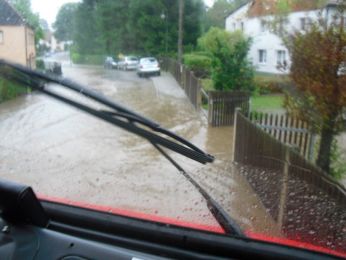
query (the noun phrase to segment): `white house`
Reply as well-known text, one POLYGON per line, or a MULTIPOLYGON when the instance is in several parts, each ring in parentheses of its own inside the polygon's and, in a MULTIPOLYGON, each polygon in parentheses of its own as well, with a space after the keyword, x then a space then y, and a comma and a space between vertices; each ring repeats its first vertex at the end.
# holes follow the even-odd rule
MULTIPOLYGON (((273 20, 278 0, 253 0, 245 4, 230 14, 226 19, 226 30, 231 32, 238 30, 242 30, 244 34, 252 38, 253 42, 249 53, 249 57, 258 72, 280 74, 289 72, 278 69, 278 64, 285 62, 290 67, 290 56, 280 37, 271 30, 268 25, 268 21, 273 20)), ((319 14, 327 18, 331 18, 337 4, 338 0, 327 1, 323 7, 318 7, 316 0, 304 0, 302 1, 295 1, 295 5, 291 7, 293 11, 288 15, 286 24, 284 25, 286 30, 290 31, 297 30, 304 30, 313 21, 317 21, 319 14)))

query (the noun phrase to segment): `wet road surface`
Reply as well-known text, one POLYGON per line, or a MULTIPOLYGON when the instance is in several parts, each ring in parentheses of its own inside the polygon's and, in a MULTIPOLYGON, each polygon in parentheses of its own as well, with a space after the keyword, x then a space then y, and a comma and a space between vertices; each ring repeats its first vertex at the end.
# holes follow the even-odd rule
MULTIPOLYGON (((82 112, 37 93, 0 104, 0 177, 31 185, 37 193, 49 196, 65 198, 70 200, 142 212, 201 224, 217 226, 216 222, 210 213, 203 198, 181 174, 146 141, 82 112)), ((276 226, 248 184, 236 171, 230 162, 232 157, 232 128, 210 128, 203 115, 195 111, 186 98, 183 92, 171 76, 165 73, 160 77, 146 78, 138 78, 134 72, 112 71, 98 67, 78 66, 65 64, 63 68, 64 76, 86 85, 120 103, 158 122, 164 127, 182 136, 217 157, 216 163, 205 166, 194 162, 181 156, 170 153, 226 210, 244 229, 279 235, 276 226)), ((57 91, 61 91, 58 86, 50 86, 57 91)))

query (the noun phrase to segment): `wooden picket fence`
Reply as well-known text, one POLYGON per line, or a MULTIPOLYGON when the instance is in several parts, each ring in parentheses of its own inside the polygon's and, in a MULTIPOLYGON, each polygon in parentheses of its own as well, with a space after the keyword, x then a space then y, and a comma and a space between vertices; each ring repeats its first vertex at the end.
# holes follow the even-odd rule
POLYGON ((232 92, 218 91, 211 91, 206 93, 201 86, 201 82, 194 74, 194 73, 183 65, 178 63, 176 60, 168 58, 161 58, 161 66, 163 70, 169 71, 184 90, 188 98, 192 104, 197 110, 201 109, 202 104, 208 104, 208 121, 213 127, 228 126, 233 126, 235 109, 239 107, 248 113, 250 108, 250 95, 246 92, 236 91, 232 92))
POLYGON ((310 243, 318 246, 331 244, 329 234, 335 239, 333 246, 335 250, 344 250, 344 243, 338 243, 338 239, 343 240, 345 234, 339 225, 344 219, 346 212, 345 208, 346 202, 346 189, 319 168, 308 161, 289 146, 282 142, 283 138, 279 140, 241 113, 237 112, 235 118, 234 153, 234 161, 239 169, 240 174, 244 176, 266 209, 282 232, 287 238, 310 243))
POLYGON ((278 172, 289 172, 290 175, 296 175, 300 178, 321 189, 340 202, 346 204, 346 189, 339 184, 330 177, 319 168, 297 153, 295 149, 276 139, 253 122, 240 112, 237 112, 235 120, 234 153, 234 161, 243 164, 278 172))
POLYGON ((176 60, 168 58, 163 58, 161 62, 161 68, 171 73, 176 80, 185 92, 188 98, 191 103, 195 108, 195 109, 199 110, 201 106, 201 84, 199 79, 194 75, 193 71, 189 70, 185 65, 179 64, 176 60))
POLYGON ((227 92, 221 91, 210 91, 209 94, 209 108, 208 119, 209 123, 213 126, 232 126, 234 123, 234 118, 235 112, 237 108, 241 108, 244 113, 249 113, 250 105, 250 94, 246 92, 238 91, 227 92))
POLYGON ((292 116, 288 114, 276 114, 256 112, 251 112, 249 115, 249 119, 254 123, 276 139, 281 142, 287 144, 298 151, 302 156, 311 161, 313 158, 314 148, 316 139, 316 135, 310 131, 310 127, 308 123, 303 121, 296 117, 292 116))

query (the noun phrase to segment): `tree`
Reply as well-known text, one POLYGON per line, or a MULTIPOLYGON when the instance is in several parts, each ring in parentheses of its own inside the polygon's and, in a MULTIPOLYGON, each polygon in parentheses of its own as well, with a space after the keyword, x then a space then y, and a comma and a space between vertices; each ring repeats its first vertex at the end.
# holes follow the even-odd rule
POLYGON ((55 38, 59 41, 68 41, 73 39, 74 17, 75 17, 78 4, 74 3, 67 3, 60 8, 56 18, 55 24, 54 22, 53 27, 55 31, 54 34, 55 38))
MULTIPOLYGON (((77 8, 73 27, 66 27, 68 31, 74 30, 73 34, 74 48, 75 51, 86 53, 94 53, 114 55, 121 53, 131 53, 145 55, 158 55, 166 52, 166 45, 168 53, 177 54, 179 8, 179 2, 175 0, 105 0, 101 1, 95 0, 83 0, 77 8)), ((198 38, 201 34, 201 22, 204 4, 202 0, 184 0, 184 8, 185 12, 183 28, 184 28, 183 40, 183 46, 195 46, 198 38)))
POLYGON ((245 38, 245 36, 239 31, 232 33, 226 31, 218 28, 212 27, 204 36, 199 39, 199 44, 200 48, 208 52, 212 55, 212 78, 215 88, 219 90, 242 90, 249 91, 253 90, 254 85, 253 83, 254 71, 247 58, 247 56, 251 43, 251 39, 245 38))
POLYGON ((185 5, 184 0, 179 0, 179 17, 178 34, 178 62, 181 63, 182 63, 183 55, 183 43, 184 25, 184 9, 185 5))
POLYGON ((292 61, 290 76, 295 87, 291 93, 287 98, 286 105, 290 112, 295 113, 305 120, 309 122, 315 132, 320 134, 321 138, 318 154, 317 164, 325 171, 333 175, 334 169, 330 168, 334 156, 333 152, 335 144, 335 137, 341 130, 341 119, 346 102, 345 99, 345 79, 346 71, 345 67, 346 61, 345 46, 346 40, 344 10, 345 12, 345 4, 340 3, 335 7, 335 11, 327 12, 322 11, 328 1, 324 0, 310 0, 304 1, 304 5, 310 8, 320 8, 321 10, 317 20, 308 25, 304 31, 298 31, 288 32, 284 25, 287 19, 287 15, 294 6, 303 3, 297 0, 293 0, 289 3, 285 0, 278 0, 278 13, 272 23, 274 29, 283 40, 291 55, 292 61))
POLYGON ((134 40, 133 39, 134 44, 133 49, 136 49, 138 53, 142 53, 144 55, 156 55, 165 51, 165 46, 167 38, 166 34, 167 24, 168 14, 163 10, 167 9, 162 1, 150 0, 145 1, 139 0, 132 0, 129 6, 130 12, 129 23, 130 21, 130 26, 134 40), (163 19, 161 16, 164 14, 163 19))
POLYGON ((74 44, 73 49, 81 54, 100 54, 102 51, 102 46, 100 43, 100 38, 101 32, 98 30, 96 22, 97 21, 96 12, 96 0, 85 0, 78 5, 75 15, 74 24, 74 32, 73 36, 74 44))
POLYGON ((327 20, 322 17, 303 32, 296 31, 290 34, 285 37, 285 42, 290 52, 292 60, 291 71, 290 76, 296 87, 298 94, 294 99, 290 99, 287 106, 293 111, 297 112, 306 120, 310 121, 320 133, 321 139, 317 163, 326 172, 330 173, 331 155, 332 144, 334 138, 341 130, 340 126, 343 109, 346 105, 346 74, 343 70, 346 63, 346 35, 344 24, 343 10, 338 10, 334 18, 327 20))

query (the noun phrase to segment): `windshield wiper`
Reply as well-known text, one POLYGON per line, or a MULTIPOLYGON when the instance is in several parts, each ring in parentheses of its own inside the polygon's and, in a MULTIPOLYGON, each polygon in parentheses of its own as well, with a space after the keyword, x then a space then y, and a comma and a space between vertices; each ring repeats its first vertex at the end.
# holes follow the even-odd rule
POLYGON ((188 181, 197 189, 207 202, 208 208, 218 222, 227 234, 243 236, 241 229, 237 225, 217 202, 175 161, 161 148, 164 147, 203 164, 214 162, 214 157, 206 153, 185 139, 163 128, 158 124, 120 105, 100 94, 70 80, 43 73, 44 72, 34 71, 23 66, 0 60, 0 75, 7 79, 15 81, 24 86, 28 86, 33 89, 97 117, 146 139, 167 159, 171 162, 188 181), (112 110, 96 109, 66 97, 49 89, 46 85, 48 83, 55 83, 91 99, 107 107, 112 110), (155 133, 158 133, 165 135, 173 140, 167 139, 155 133))
POLYGON ((3 77, 17 82, 47 95, 77 108, 104 120, 110 123, 142 137, 146 139, 151 143, 160 145, 171 150, 203 164, 214 162, 214 157, 206 153, 188 141, 166 129, 162 128, 159 124, 136 113, 116 103, 110 99, 73 81, 41 72, 32 70, 26 67, 2 60, 0 60, 0 73, 3 77), (54 83, 80 94, 107 107, 110 110, 102 110, 96 109, 64 96, 49 89, 46 85, 48 83, 54 83), (165 137, 157 134, 165 135, 165 137))

